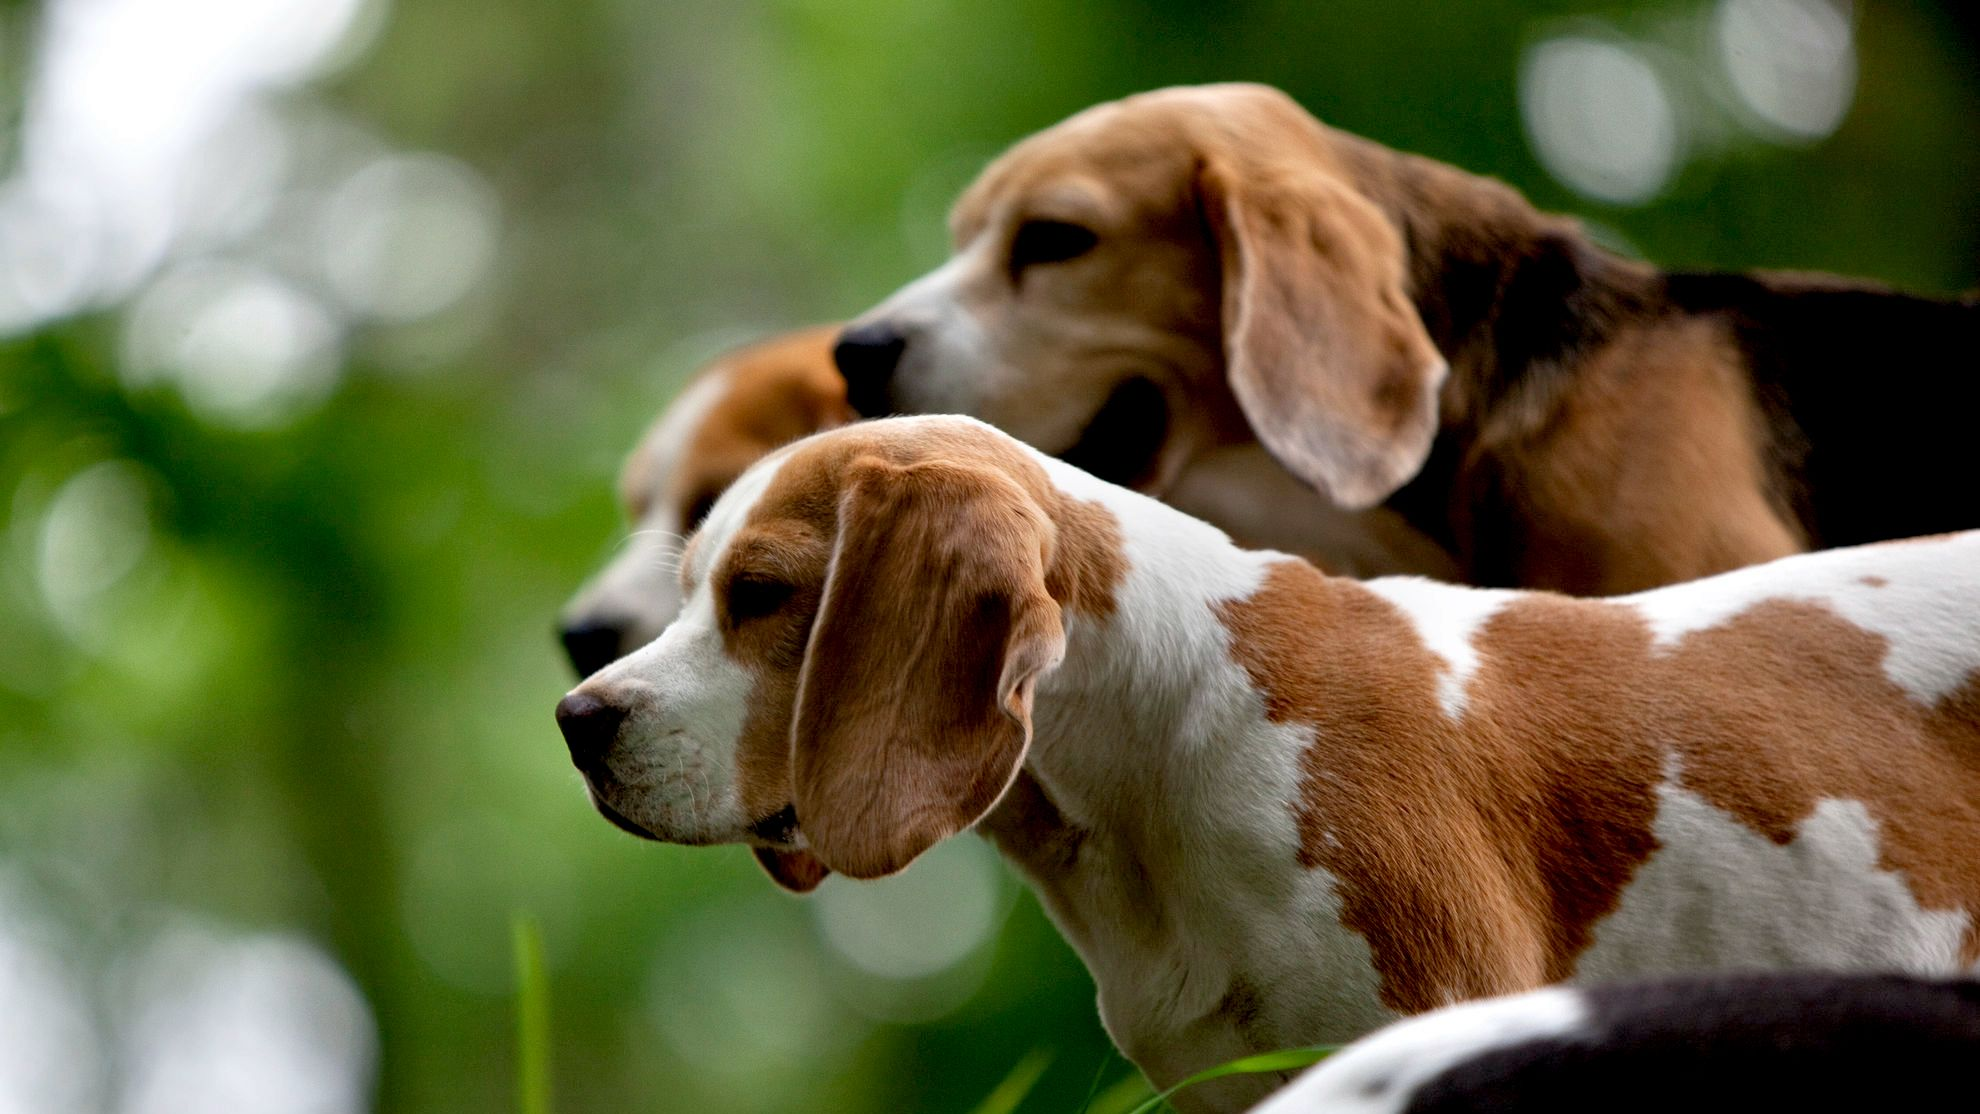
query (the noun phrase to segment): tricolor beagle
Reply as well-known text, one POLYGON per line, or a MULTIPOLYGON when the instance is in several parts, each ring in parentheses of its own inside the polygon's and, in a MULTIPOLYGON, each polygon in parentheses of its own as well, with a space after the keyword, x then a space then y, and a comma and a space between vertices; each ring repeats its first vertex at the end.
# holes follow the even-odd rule
POLYGON ((1249 84, 1168 89, 1097 106, 1014 146, 967 188, 950 216, 955 255, 851 324, 836 351, 857 410, 973 414, 1055 455, 1086 444, 1075 464, 1161 497, 1203 452, 1262 443, 1288 470, 1350 510, 1384 503, 1458 558, 1465 582, 1606 595, 1680 581, 1799 551, 1980 526, 1980 487, 1959 480, 1972 473, 1970 416, 1980 407, 1980 304, 1935 302, 1828 277, 1667 273, 1600 249, 1568 219, 1538 212, 1508 186, 1325 127, 1279 91, 1249 84))
POLYGON ((1472 1114, 1516 1110, 1522 1114, 1670 1114, 1750 1114, 1755 1111, 1919 1111, 1948 1108, 1972 1099, 1974 1065, 1980 1062, 1980 981, 1799 972, 1713 976, 1544 990, 1450 1007, 1396 1023, 1332 1056, 1257 1108, 1256 1114, 1472 1114))
MULTIPOLYGON (((589 678, 558 705, 559 724, 599 811, 634 834, 682 844, 747 843, 780 884, 804 891, 834 870, 862 879, 897 871, 938 840, 975 824, 1022 870, 1097 979, 1103 1021, 1122 1050, 1159 1084, 1247 1052, 1352 1038, 1404 1013, 1569 980, 1744 965, 1962 970, 1980 950, 1980 533, 1799 556, 1673 588, 1607 601, 1389 579, 1334 579, 1285 554, 1241 550, 1216 528, 1039 453, 967 417, 866 422, 801 440, 754 465, 720 498, 682 557, 683 613, 659 638, 589 678)), ((1199 1109, 1228 1109, 1259 1097, 1263 1083, 1227 1080, 1194 1094, 1199 1109)))

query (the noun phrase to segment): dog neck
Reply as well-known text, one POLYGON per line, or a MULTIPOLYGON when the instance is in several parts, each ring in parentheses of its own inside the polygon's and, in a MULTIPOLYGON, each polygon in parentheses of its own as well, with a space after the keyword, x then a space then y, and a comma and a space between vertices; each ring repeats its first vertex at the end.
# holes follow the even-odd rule
MULTIPOLYGON (((1022 776, 982 829, 1027 874, 1068 936, 1099 973, 1123 934, 1136 938, 1205 930, 1190 894, 1152 888, 1148 878, 1203 879, 1228 889, 1262 862, 1294 861, 1282 810, 1297 788, 1299 755, 1311 740, 1308 731, 1271 724, 1262 698, 1234 658, 1226 609, 1255 595, 1273 566, 1297 559, 1276 552, 1243 550, 1216 528, 1139 494, 1107 485, 1052 461, 1053 480, 1075 499, 1101 503, 1119 524, 1128 568, 1111 615, 1068 617, 1066 660, 1038 685, 1033 740, 1022 776), (1183 839, 1190 832, 1218 832, 1215 840, 1183 839)), ((1344 582, 1315 576, 1309 594, 1331 597, 1344 582)), ((1325 647, 1325 633, 1314 631, 1313 649, 1325 647)), ((1270 889, 1276 874, 1257 880, 1270 889)))
POLYGON ((1343 160, 1358 187, 1384 211, 1404 238, 1413 300, 1420 318, 1452 369, 1442 397, 1445 425, 1487 433, 1510 418, 1528 426, 1543 421, 1567 372, 1606 341, 1617 323, 1656 301, 1662 274, 1654 267, 1614 255, 1591 241, 1573 219, 1537 210, 1510 186, 1430 159, 1398 152, 1366 140, 1343 135, 1343 160))

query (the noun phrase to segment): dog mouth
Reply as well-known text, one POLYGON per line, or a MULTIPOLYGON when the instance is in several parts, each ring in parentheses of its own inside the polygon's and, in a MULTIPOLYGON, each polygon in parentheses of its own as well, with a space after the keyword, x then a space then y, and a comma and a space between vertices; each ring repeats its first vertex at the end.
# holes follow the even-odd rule
POLYGON ((771 815, 748 824, 748 832, 753 842, 768 848, 787 851, 798 849, 798 821, 793 804, 786 804, 782 809, 771 815))
POLYGON ((1120 383, 1089 422, 1075 443, 1059 458, 1106 481, 1130 487, 1143 487, 1155 478, 1157 460, 1168 436, 1169 409, 1160 387, 1149 379, 1136 377, 1120 383))
POLYGON ((595 809, 613 825, 630 834, 650 841, 663 842, 659 837, 648 829, 627 817, 608 803, 603 795, 593 792, 591 798, 595 809))

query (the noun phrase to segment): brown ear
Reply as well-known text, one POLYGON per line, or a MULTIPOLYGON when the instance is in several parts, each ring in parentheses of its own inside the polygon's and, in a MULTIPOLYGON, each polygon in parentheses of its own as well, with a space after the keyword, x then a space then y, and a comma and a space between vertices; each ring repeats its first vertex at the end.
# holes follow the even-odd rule
POLYGON ((1229 385, 1258 438, 1286 467, 1348 510, 1379 503, 1415 475, 1427 457, 1439 422, 1438 397, 1447 369, 1406 293, 1404 251, 1399 235, 1373 204, 1336 175, 1315 167, 1236 167, 1211 159, 1198 173, 1203 209, 1221 255, 1224 341, 1229 385))
POLYGON ((755 857, 762 867, 779 886, 793 893, 806 893, 815 889, 831 871, 814 856, 803 850, 787 851, 759 847, 753 849, 755 857))
POLYGON ((1055 536, 1051 520, 1014 481, 989 469, 939 461, 903 467, 866 459, 852 464, 838 510, 838 533, 822 600, 806 651, 794 721, 792 757, 796 812, 811 851, 824 865, 853 877, 872 878, 895 872, 939 840, 972 824, 997 803, 1021 766, 1031 736, 1031 699, 1034 680, 1060 663, 1065 646, 1058 607, 1043 580, 1055 536))

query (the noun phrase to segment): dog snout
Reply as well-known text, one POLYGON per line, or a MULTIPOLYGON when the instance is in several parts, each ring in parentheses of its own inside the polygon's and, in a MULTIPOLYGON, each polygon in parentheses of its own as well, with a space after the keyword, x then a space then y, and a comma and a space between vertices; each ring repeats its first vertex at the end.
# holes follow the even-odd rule
POLYGON ((626 717, 626 709, 588 693, 572 692, 559 701, 555 713, 559 728, 567 743, 573 763, 582 770, 595 768, 601 764, 616 739, 621 725, 626 717))
POLYGON ((559 638, 573 667, 580 678, 587 677, 619 658, 626 628, 616 623, 594 620, 582 620, 560 625, 559 638))
POLYGON ((884 416, 892 410, 889 387, 907 344, 907 338, 900 329, 884 321, 850 326, 840 336, 833 350, 833 358, 847 385, 847 401, 862 417, 884 416))

